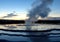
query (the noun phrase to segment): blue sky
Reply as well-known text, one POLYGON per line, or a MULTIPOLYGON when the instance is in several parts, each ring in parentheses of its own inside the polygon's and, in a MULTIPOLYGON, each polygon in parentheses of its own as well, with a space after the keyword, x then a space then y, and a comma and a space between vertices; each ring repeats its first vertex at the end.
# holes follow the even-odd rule
MULTIPOLYGON (((28 10, 31 8, 31 4, 35 1, 33 0, 0 0, 0 16, 2 16, 8 13, 10 13, 14 11, 16 11, 16 13, 21 13, 23 16, 23 14, 27 14, 28 10)), ((51 5, 51 10, 52 10, 49 16, 55 16, 60 17, 60 0, 54 0, 53 5, 51 5)))
POLYGON ((51 5, 51 10, 52 10, 50 14, 53 16, 55 16, 60 17, 60 0, 54 0, 52 7, 51 5))
POLYGON ((29 0, 0 0, 0 11, 4 12, 5 11, 9 12, 16 11, 16 12, 27 11, 28 7, 29 9, 31 4, 32 4, 32 0, 27 1, 29 0))

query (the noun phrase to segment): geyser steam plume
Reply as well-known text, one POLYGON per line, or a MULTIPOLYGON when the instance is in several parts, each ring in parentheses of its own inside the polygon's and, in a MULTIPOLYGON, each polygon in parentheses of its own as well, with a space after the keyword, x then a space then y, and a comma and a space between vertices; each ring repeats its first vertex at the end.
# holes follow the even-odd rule
POLYGON ((51 11, 50 8, 51 3, 52 5, 53 0, 37 0, 33 3, 32 8, 29 12, 28 17, 29 17, 26 21, 26 25, 34 25, 34 22, 37 21, 38 17, 41 16, 39 17, 43 18, 47 17, 50 11, 51 11))

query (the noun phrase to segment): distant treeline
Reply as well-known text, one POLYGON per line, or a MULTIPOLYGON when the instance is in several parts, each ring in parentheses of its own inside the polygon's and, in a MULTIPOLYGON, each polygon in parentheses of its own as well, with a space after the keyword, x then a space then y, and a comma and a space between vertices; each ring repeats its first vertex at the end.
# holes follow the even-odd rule
MULTIPOLYGON (((25 20, 0 20, 0 24, 24 24, 25 22, 25 20)), ((41 24, 39 23, 46 24, 60 24, 60 20, 39 20, 34 23, 38 23, 41 24)))

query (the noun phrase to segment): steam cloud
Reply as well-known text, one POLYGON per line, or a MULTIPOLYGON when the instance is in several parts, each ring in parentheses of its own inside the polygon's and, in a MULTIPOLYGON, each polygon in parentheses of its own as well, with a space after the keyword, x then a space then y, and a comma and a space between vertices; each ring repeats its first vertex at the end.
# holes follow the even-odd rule
POLYGON ((33 9, 29 12, 28 17, 29 15, 29 20, 31 20, 33 18, 36 20, 39 16, 43 18, 47 17, 50 11, 51 11, 49 6, 52 4, 53 0, 37 0, 39 1, 35 2, 37 4, 33 4, 33 9))
MULTIPOLYGON (((29 17, 26 21, 25 23, 26 23, 26 25, 31 25, 34 24, 35 21, 37 21, 38 17, 44 18, 47 17, 50 11, 51 11, 50 6, 53 3, 53 0, 37 0, 32 4, 32 9, 29 11, 28 17, 29 17)), ((28 26, 27 26, 28 27, 28 26)), ((29 29, 29 28, 28 29, 29 29)))

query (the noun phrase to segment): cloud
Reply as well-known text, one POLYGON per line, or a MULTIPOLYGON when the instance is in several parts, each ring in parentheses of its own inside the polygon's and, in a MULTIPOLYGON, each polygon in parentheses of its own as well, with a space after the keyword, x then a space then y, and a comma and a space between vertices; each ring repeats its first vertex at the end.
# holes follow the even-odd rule
POLYGON ((14 16, 18 16, 16 14, 12 13, 8 14, 7 16, 1 17, 4 18, 9 18, 14 16))

